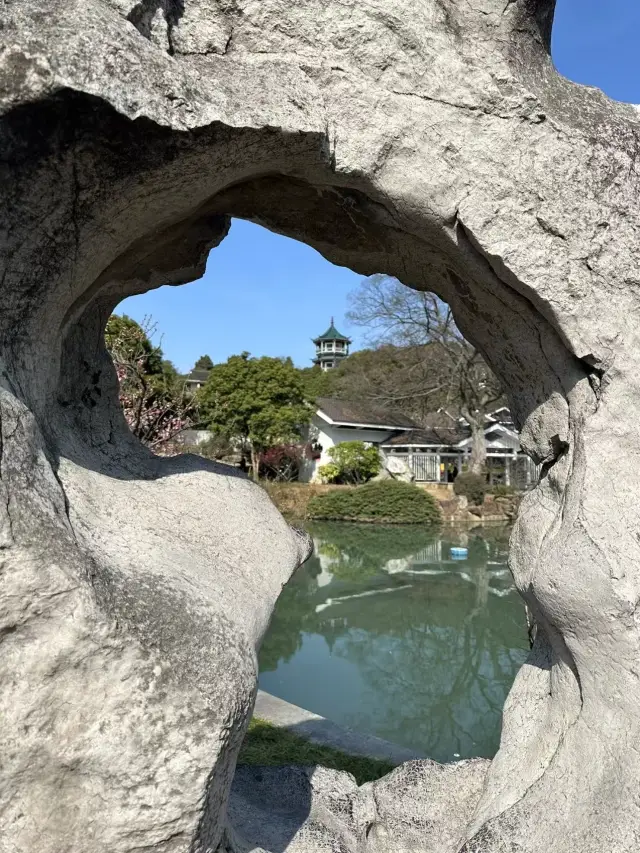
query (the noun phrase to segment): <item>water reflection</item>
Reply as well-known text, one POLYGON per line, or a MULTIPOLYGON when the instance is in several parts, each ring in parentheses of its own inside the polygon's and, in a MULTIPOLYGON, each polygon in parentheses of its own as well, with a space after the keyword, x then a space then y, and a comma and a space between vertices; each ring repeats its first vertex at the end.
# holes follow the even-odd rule
POLYGON ((526 657, 528 645, 523 605, 515 592, 506 563, 509 530, 484 528, 466 532, 447 531, 439 534, 416 528, 314 522, 307 527, 314 540, 314 553, 283 591, 260 655, 261 688, 360 731, 370 733, 418 750, 440 762, 460 757, 493 756, 499 741, 501 707, 517 670, 526 657), (450 549, 457 545, 469 549, 465 560, 453 560, 450 549))

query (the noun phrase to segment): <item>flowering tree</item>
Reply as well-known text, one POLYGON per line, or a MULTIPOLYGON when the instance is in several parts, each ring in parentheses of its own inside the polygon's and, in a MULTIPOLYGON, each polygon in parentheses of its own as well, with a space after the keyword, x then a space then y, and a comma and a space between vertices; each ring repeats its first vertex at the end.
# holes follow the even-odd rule
POLYGON ((169 451, 170 442, 183 430, 194 425, 196 413, 195 399, 188 395, 184 383, 171 362, 163 360, 161 347, 153 345, 151 338, 156 334, 156 326, 146 317, 141 325, 127 316, 111 315, 105 330, 105 341, 115 367, 120 387, 119 397, 126 420, 132 432, 145 444, 160 453, 169 451))
POLYGON ((308 448, 300 445, 292 444, 276 445, 265 450, 260 455, 260 468, 266 478, 281 482, 290 482, 298 479, 300 468, 304 459, 308 457, 308 448))

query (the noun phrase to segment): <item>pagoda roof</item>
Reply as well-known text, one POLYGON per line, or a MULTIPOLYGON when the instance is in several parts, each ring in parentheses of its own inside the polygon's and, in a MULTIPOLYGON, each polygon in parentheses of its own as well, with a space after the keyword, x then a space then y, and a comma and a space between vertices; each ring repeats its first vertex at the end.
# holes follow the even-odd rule
POLYGON ((324 334, 312 340, 314 344, 320 341, 343 341, 351 344, 351 340, 347 337, 341 334, 336 328, 333 319, 332 317, 330 326, 324 334))

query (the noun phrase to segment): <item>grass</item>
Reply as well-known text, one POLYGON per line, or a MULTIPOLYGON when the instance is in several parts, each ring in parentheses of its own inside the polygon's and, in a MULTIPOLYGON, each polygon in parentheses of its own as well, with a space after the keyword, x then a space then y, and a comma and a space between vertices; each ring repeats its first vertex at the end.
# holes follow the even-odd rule
POLYGON ((282 765, 319 765, 332 769, 349 772, 354 776, 359 785, 379 778, 391 771, 395 765, 382 760, 347 754, 333 748, 315 744, 285 729, 279 728, 262 719, 252 718, 238 760, 238 764, 275 766, 282 765))

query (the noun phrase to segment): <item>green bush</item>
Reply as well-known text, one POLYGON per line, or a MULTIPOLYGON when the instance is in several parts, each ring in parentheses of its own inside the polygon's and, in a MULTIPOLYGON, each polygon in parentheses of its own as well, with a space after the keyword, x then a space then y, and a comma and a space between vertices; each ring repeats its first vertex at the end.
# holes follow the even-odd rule
POLYGON ((319 468, 318 472, 323 481, 346 484, 358 484, 365 483, 378 473, 381 465, 379 453, 376 447, 368 447, 363 441, 349 441, 329 448, 328 453, 331 458, 332 462, 319 468))
POLYGON ((337 490, 314 496, 308 503, 308 516, 313 519, 324 519, 406 524, 439 524, 441 520, 441 511, 438 503, 432 495, 412 484, 393 480, 387 480, 367 484, 350 489, 337 490))
POLYGON ((197 454, 209 459, 218 460, 233 454, 234 450, 233 446, 228 438, 216 433, 211 433, 210 437, 196 446, 195 451, 197 454))
POLYGON ((512 486, 504 484, 497 484, 489 488, 490 494, 496 497, 510 497, 516 494, 516 489, 512 486))
POLYGON ((483 504, 485 495, 487 491, 487 484, 484 476, 470 472, 463 472, 457 476, 454 485, 454 492, 458 495, 466 497, 471 504, 479 506, 483 504))
POLYGON ((319 467, 317 472, 321 482, 327 484, 336 482, 339 478, 341 473, 339 466, 332 462, 331 462, 319 467))

